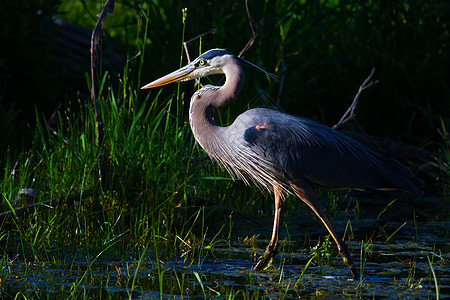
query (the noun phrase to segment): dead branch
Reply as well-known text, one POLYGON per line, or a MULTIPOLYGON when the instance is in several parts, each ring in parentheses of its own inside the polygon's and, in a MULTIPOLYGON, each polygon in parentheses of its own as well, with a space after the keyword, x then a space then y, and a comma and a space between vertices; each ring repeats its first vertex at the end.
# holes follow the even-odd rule
POLYGON ((241 58, 244 58, 249 49, 253 46, 254 42, 260 31, 260 28, 262 24, 262 20, 258 22, 254 21, 255 20, 251 17, 248 5, 248 0, 245 1, 246 10, 249 22, 250 29, 252 30, 252 36, 245 46, 241 51, 238 56, 241 58))
POLYGON ((98 151, 102 154, 99 157, 99 170, 100 180, 104 177, 105 173, 104 166, 105 162, 105 158, 102 153, 103 141, 103 124, 102 120, 101 113, 98 108, 98 102, 96 97, 95 80, 95 70, 97 65, 99 61, 99 53, 101 49, 102 41, 103 24, 106 17, 108 13, 113 13, 115 0, 108 0, 101 11, 98 15, 98 20, 92 32, 91 41, 91 100, 93 104, 94 108, 94 112, 96 117, 97 137, 97 143, 98 151))
POLYGON ((355 114, 354 112, 358 103, 361 93, 366 89, 372 87, 379 82, 377 81, 379 80, 371 81, 370 81, 375 71, 375 68, 373 68, 368 76, 359 88, 359 89, 352 103, 345 113, 341 118, 337 124, 331 128, 336 129, 351 120, 355 120, 355 114))
POLYGON ((106 17, 108 13, 113 13, 115 0, 107 0, 107 1, 100 13, 97 16, 98 20, 92 32, 91 39, 91 47, 90 51, 91 55, 91 98, 95 105, 96 100, 95 79, 95 70, 97 65, 99 61, 99 54, 102 44, 102 38, 103 24, 106 17))
POLYGON ((208 31, 201 34, 187 41, 183 42, 184 50, 186 54, 187 58, 187 63, 189 63, 191 62, 188 48, 188 45, 196 40, 201 38, 205 36, 210 34, 214 34, 216 30, 217 29, 213 28, 208 31))
MULTIPOLYGON (((254 42, 260 31, 260 28, 262 24, 262 20, 258 22, 254 21, 254 20, 251 16, 248 5, 248 0, 245 1, 246 10, 249 22, 249 25, 252 32, 252 36, 244 47, 240 52, 238 56, 243 59, 245 55, 252 46, 253 46, 254 42)), ((216 28, 213 28, 208 31, 197 36, 183 43, 184 50, 186 54, 188 64, 189 63, 191 62, 189 51, 188 48, 189 44, 200 38, 201 38, 209 34, 211 34, 215 33, 216 28)))
MULTIPOLYGON (((248 0, 245 1, 246 10, 249 22, 249 25, 252 32, 252 36, 244 47, 240 52, 238 56, 242 59, 248 51, 253 45, 260 31, 260 28, 262 24, 262 20, 258 22, 254 21, 254 20, 251 16, 248 5, 248 0)), ((183 43, 183 47, 186 54, 187 59, 187 63, 191 62, 188 46, 194 41, 203 37, 209 34, 215 33, 216 28, 213 28, 208 31, 197 36, 183 43)), ((194 87, 201 83, 197 78, 194 81, 194 87)))
MULTIPOLYGON (((188 65, 191 61, 189 52, 188 47, 190 43, 194 42, 194 41, 203 37, 209 34, 211 34, 215 33, 216 28, 213 28, 208 31, 201 34, 185 42, 183 42, 184 51, 185 51, 187 59, 187 61, 188 65)), ((196 87, 200 82, 198 78, 197 77, 194 81, 194 82, 193 86, 196 87)))

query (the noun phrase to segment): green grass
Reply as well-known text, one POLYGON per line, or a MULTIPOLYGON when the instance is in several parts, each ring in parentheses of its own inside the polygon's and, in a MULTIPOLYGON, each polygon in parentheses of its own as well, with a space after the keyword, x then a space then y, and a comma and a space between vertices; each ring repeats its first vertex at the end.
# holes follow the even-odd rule
MULTIPOLYGON (((286 278, 285 257, 279 255, 280 263, 263 275, 265 282, 249 269, 242 272, 247 284, 270 287, 248 291, 245 286, 215 285, 217 274, 199 269, 216 247, 233 247, 232 235, 233 225, 230 210, 252 215, 262 215, 262 201, 272 204, 271 198, 264 196, 255 188, 245 187, 242 182, 232 182, 224 170, 207 160, 196 159, 207 155, 195 143, 189 128, 187 113, 188 97, 182 94, 191 89, 173 85, 160 90, 141 91, 142 82, 153 80, 162 69, 157 65, 175 59, 162 54, 168 47, 156 30, 151 16, 159 15, 161 24, 172 24, 175 13, 165 13, 165 8, 136 2, 136 10, 129 10, 120 3, 116 13, 127 11, 137 23, 120 28, 118 24, 111 33, 128 41, 130 46, 126 63, 118 78, 106 71, 96 75, 100 86, 98 99, 103 118, 105 136, 101 153, 95 144, 96 134, 95 114, 87 98, 72 99, 59 112, 55 123, 47 124, 45 115, 36 109, 37 123, 31 148, 17 155, 11 155, 2 163, 1 202, 11 204, 21 189, 32 188, 36 191, 35 203, 52 199, 63 199, 59 202, 38 207, 36 211, 24 217, 11 217, 0 224, 1 281, 20 275, 22 279, 32 275, 48 272, 56 266, 78 275, 70 287, 54 284, 57 297, 94 298, 100 294, 106 298, 118 295, 107 291, 114 277, 115 286, 126 288, 119 296, 133 298, 145 289, 169 295, 255 299, 262 298, 273 288, 281 295, 311 295, 311 266, 333 267, 335 245, 326 239, 315 247, 308 236, 304 245, 312 249, 296 279, 286 278), (118 266, 104 265, 107 280, 94 274, 102 258, 127 262, 118 266), (106 156, 106 174, 100 180, 98 162, 100 156, 106 156), (167 266, 166 262, 176 258, 187 265, 184 269, 167 266), (90 291, 84 288, 93 282, 101 291, 90 291), (208 224, 216 225, 218 229, 213 232, 208 224), (193 205, 194 199, 207 205, 193 205), (77 258, 86 264, 74 263, 77 258), (147 274, 149 278, 143 279, 140 274, 147 274), (160 46, 160 50, 147 52, 160 46)), ((300 54, 295 37, 301 36, 306 57, 311 58, 312 52, 331 59, 338 46, 309 49, 316 37, 303 35, 309 27, 315 28, 311 8, 298 15, 286 13, 291 6, 286 3, 277 8, 275 16, 267 14, 271 9, 266 2, 262 16, 279 31, 280 48, 267 52, 275 54, 276 69, 281 70, 300 54)), ((252 80, 250 74, 250 83, 241 96, 253 104, 274 103, 273 88, 252 80)), ((183 29, 171 44, 178 56, 185 34, 191 30, 193 16, 188 15, 188 22, 183 22, 180 9, 178 23, 183 29)), ((368 258, 374 251, 373 235, 360 243, 360 263, 366 272, 368 258)), ((336 220, 341 193, 322 193, 323 198, 330 200, 327 209, 331 220, 336 220)), ((314 95, 319 94, 317 78, 298 78, 302 85, 289 84, 314 95)), ((292 246, 291 232, 286 225, 287 239, 279 241, 281 252, 289 255, 299 250, 292 246)), ((268 39, 264 36, 255 51, 256 61, 272 62, 272 56, 263 52, 268 39)), ((236 107, 219 111, 215 116, 224 125, 234 118, 236 107)), ((283 210, 293 215, 305 208, 289 196, 283 210)), ((418 289, 423 277, 416 279, 416 266, 414 262, 406 285, 411 289, 418 289)), ((52 297, 43 291, 34 290, 15 293, 16 298, 52 297)), ((449 143, 445 122, 441 121, 444 157, 450 158, 449 143)), ((403 225, 389 234, 382 228, 378 238, 388 243, 403 229, 403 225)), ((434 271, 435 262, 428 261, 438 295, 438 270, 434 271)), ((244 243, 255 253, 255 234, 244 243)), ((368 284, 362 280, 348 289, 363 290, 368 284)), ((301 73, 310 74, 311 65, 301 64, 301 73)), ((352 224, 348 222, 350 241, 355 239, 352 224)), ((381 56, 387 60, 389 48, 381 48, 381 56)), ((448 161, 442 160, 442 170, 448 174, 448 161)), ((393 204, 395 199, 379 213, 378 218, 393 204)), ((354 215, 359 216, 359 202, 357 201, 354 215)), ((219 32, 220 37, 229 38, 229 33, 219 32)), ((329 69, 325 63, 315 70, 329 69)), ((335 56, 333 64, 342 65, 335 56)), ((175 25, 166 25, 171 33, 175 25)), ((434 125, 436 117, 428 116, 434 125)), ((334 26, 340 24, 326 18, 334 26)), ((0 292, 6 289, 0 282, 0 292)), ((327 33, 331 28, 320 28, 327 33)), ((332 40, 341 40, 337 34, 332 40)), ((287 95, 288 104, 293 100, 287 95)), ((327 6, 328 17, 332 16, 327 6)), ((89 18, 82 20, 89 24, 89 18)))
MULTIPOLYGON (((5 200, 12 201, 21 188, 34 188, 37 196, 35 202, 72 195, 80 195, 77 200, 50 207, 41 207, 29 216, 10 219, 2 223, 1 248, 3 252, 1 263, 3 271, 14 265, 14 260, 20 258, 33 265, 61 264, 61 258, 70 260, 71 256, 88 255, 87 265, 70 289, 69 294, 76 298, 93 298, 94 292, 87 293, 83 286, 99 280, 93 273, 98 259, 120 255, 127 251, 133 252, 134 262, 128 265, 120 285, 127 287, 130 299, 134 294, 133 288, 146 287, 167 295, 182 295, 188 290, 195 294, 213 297, 220 295, 250 299, 263 297, 264 291, 256 290, 252 293, 239 289, 222 286, 218 288, 210 286, 216 275, 200 272, 183 272, 165 267, 161 262, 177 256, 187 263, 200 266, 216 245, 229 243, 231 225, 227 219, 228 208, 255 213, 252 207, 258 207, 261 196, 257 189, 243 189, 243 184, 225 180, 212 179, 228 177, 220 168, 207 161, 197 162, 194 158, 206 155, 193 142, 189 127, 181 110, 176 109, 175 96, 162 100, 153 91, 139 107, 134 96, 137 92, 124 80, 118 90, 104 87, 100 104, 105 120, 105 151, 108 157, 108 176, 100 183, 97 168, 98 151, 93 142, 95 138, 94 114, 90 106, 80 104, 60 112, 56 135, 49 131, 44 121, 39 122, 32 150, 22 154, 19 160, 6 166, 1 186, 5 200), (136 278, 143 269, 151 268, 156 284, 148 284, 136 278), (189 208, 189 200, 193 197, 215 201, 203 208, 189 208), (223 222, 216 234, 208 231, 208 224, 223 222), (82 199, 80 194, 91 191, 93 195, 82 199)), ((305 286, 310 265, 328 266, 332 263, 335 246, 325 241, 310 251, 312 255, 295 281, 284 277, 284 258, 280 257, 281 263, 271 275, 271 280, 279 283, 278 287, 281 295, 295 287, 300 295, 308 290, 305 286)), ((287 227, 288 239, 280 242, 282 254, 297 251, 289 246, 290 236, 287 227)), ((361 241, 361 261, 366 262, 368 242, 361 241)), ((290 198, 287 207, 290 214, 295 214, 297 201, 290 198)), ((414 281, 414 269, 407 286, 418 286, 420 282, 414 281)), ((398 227, 393 233, 383 235, 386 242, 402 228, 398 227)), ((34 291, 20 295, 26 297, 44 295, 34 291)), ((334 215, 338 209, 332 200, 330 211, 334 215)), ((368 284, 362 280, 358 289, 364 289, 368 284)), ((108 283, 100 281, 97 285, 107 287, 108 283)), ((34 268, 24 272, 37 273, 34 268)), ((58 285, 54 289, 64 291, 58 285)), ((250 283, 258 284, 250 278, 250 283)))
MULTIPOLYGON (((64 199, 58 204, 38 207, 34 213, 26 216, 7 218, 2 224, 1 248, 3 253, 1 263, 4 270, 8 269, 18 257, 31 264, 46 264, 53 261, 88 254, 88 264, 86 269, 70 288, 70 297, 82 297, 83 289, 79 288, 94 278, 90 275, 98 258, 120 255, 123 251, 140 252, 135 267, 130 267, 127 285, 132 290, 139 286, 136 277, 143 262, 148 260, 149 255, 156 258, 157 273, 160 293, 183 293, 185 274, 179 275, 175 272, 180 290, 167 291, 172 282, 167 283, 165 277, 167 271, 158 262, 173 255, 183 257, 185 261, 198 260, 200 265, 205 250, 214 246, 214 239, 204 242, 205 218, 211 219, 213 214, 231 208, 246 210, 246 202, 236 203, 236 194, 242 185, 220 178, 228 178, 225 172, 209 161, 196 161, 195 158, 205 156, 204 152, 195 145, 187 120, 185 105, 178 99, 181 87, 168 87, 173 93, 167 98, 160 97, 159 91, 141 92, 135 82, 129 79, 128 72, 140 74, 143 65, 144 49, 143 37, 140 33, 136 41, 141 50, 140 55, 129 58, 118 85, 113 85, 107 72, 98 75, 100 86, 98 94, 99 108, 102 112, 105 135, 101 153, 96 145, 96 127, 94 110, 87 99, 81 99, 59 110, 56 125, 47 123, 37 110, 37 122, 32 148, 19 156, 17 160, 5 162, 1 187, 4 203, 12 203, 21 188, 33 188, 36 194, 34 203, 54 199, 64 199), (214 199, 215 206, 208 208, 191 208, 189 201, 193 198, 214 199), (105 176, 100 178, 98 171, 98 159, 104 155, 107 159, 105 176), (90 197, 83 197, 83 193, 89 193, 90 197), (76 200, 69 201, 70 196, 76 200)), ((15 295, 19 297, 33 297, 34 292, 15 295)), ((248 190, 249 196, 260 192, 248 190)), ((227 225, 227 218, 225 213, 223 219, 227 225)), ((147 32, 145 25, 141 32, 147 32)))
MULTIPOLYGON (((170 257, 183 255, 185 261, 199 260, 200 265, 204 249, 214 246, 214 239, 204 242, 205 217, 229 207, 240 207, 224 195, 234 195, 225 191, 227 187, 235 184, 228 180, 214 180, 214 177, 228 177, 223 171, 208 161, 196 163, 193 158, 205 155, 193 142, 189 126, 185 121, 180 109, 176 109, 175 98, 163 99, 151 93, 141 105, 137 105, 135 96, 137 92, 124 79, 117 90, 104 86, 99 99, 105 126, 105 138, 104 151, 108 158, 107 176, 100 181, 97 165, 99 154, 95 145, 95 116, 89 104, 68 108, 60 113, 56 135, 48 129, 47 124, 41 120, 37 128, 33 148, 5 168, 5 176, 1 183, 5 200, 12 201, 21 188, 33 188, 36 192, 35 202, 61 197, 65 200, 70 195, 79 195, 78 199, 72 202, 67 200, 58 205, 38 208, 33 214, 17 218, 13 217, 3 222, 2 245, 2 264, 7 267, 16 258, 8 253, 18 253, 19 257, 33 264, 52 262, 52 255, 60 249, 63 257, 88 253, 91 257, 86 271, 71 287, 71 296, 79 295, 81 286, 93 278, 88 276, 92 265, 103 256, 119 255, 123 251, 142 251, 133 272, 139 272, 139 266, 150 256, 156 256, 156 261, 170 257), (215 205, 208 208, 190 208, 187 200, 193 197, 213 199, 215 205), (82 194, 89 191, 93 195, 82 199, 82 194), (207 176, 210 180, 201 180, 207 176)), ((168 284, 164 283, 165 270, 158 264, 157 272, 161 291, 165 293, 168 284)), ((132 282, 127 284, 132 290, 137 284, 136 277, 132 275, 132 282)), ((229 223, 225 213, 223 219, 224 224, 229 223)))

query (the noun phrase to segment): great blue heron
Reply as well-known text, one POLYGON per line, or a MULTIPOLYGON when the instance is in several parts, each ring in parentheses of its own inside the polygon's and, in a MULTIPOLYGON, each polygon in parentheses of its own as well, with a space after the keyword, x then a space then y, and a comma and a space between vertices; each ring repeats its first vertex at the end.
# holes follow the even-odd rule
POLYGON ((254 270, 260 270, 266 266, 276 254, 278 243, 278 232, 281 208, 286 194, 291 190, 313 210, 323 223, 335 241, 339 252, 350 269, 354 278, 358 278, 358 272, 353 263, 347 246, 334 230, 327 218, 315 193, 314 188, 331 189, 399 189, 420 195, 419 181, 408 168, 396 161, 382 156, 342 133, 317 122, 269 108, 259 107, 250 109, 238 116, 232 124, 226 127, 219 126, 213 119, 213 109, 227 105, 239 94, 244 81, 243 62, 247 62, 223 49, 213 49, 206 52, 184 67, 146 85, 142 89, 154 88, 174 82, 184 81, 216 74, 225 74, 226 80, 223 86, 207 85, 196 91, 191 98, 189 114, 191 129, 196 140, 212 159, 223 164, 230 174, 243 179, 247 184, 249 178, 257 185, 274 193, 275 207, 272 237, 264 253, 255 266, 254 270))

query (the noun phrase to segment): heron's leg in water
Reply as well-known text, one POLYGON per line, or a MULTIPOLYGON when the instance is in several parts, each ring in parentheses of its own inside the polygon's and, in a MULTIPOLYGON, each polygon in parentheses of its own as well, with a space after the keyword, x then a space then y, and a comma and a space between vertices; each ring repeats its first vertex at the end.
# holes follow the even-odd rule
POLYGON ((281 188, 277 185, 274 184, 275 207, 274 216, 274 220, 272 236, 263 256, 260 257, 257 263, 254 267, 255 272, 265 268, 271 261, 274 256, 276 255, 278 246, 278 237, 279 223, 282 204, 283 200, 281 196, 281 188))
POLYGON ((350 253, 346 244, 338 235, 334 230, 326 216, 318 199, 315 193, 312 189, 307 189, 301 188, 293 183, 289 183, 297 196, 311 208, 314 212, 321 220, 333 238, 337 246, 339 253, 349 268, 355 280, 359 278, 359 274, 353 263, 350 253))

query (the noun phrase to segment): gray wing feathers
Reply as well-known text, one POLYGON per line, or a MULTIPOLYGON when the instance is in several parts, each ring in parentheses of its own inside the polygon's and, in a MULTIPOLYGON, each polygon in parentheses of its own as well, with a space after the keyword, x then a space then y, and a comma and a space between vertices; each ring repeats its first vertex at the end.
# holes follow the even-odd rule
POLYGON ((254 126, 248 127, 243 134, 244 139, 251 150, 269 163, 278 177, 284 177, 285 181, 292 181, 304 187, 319 187, 329 189, 342 189, 346 188, 365 189, 398 189, 420 194, 421 190, 417 186, 419 181, 408 168, 396 161, 382 156, 340 132, 310 120, 269 109, 258 108, 245 117, 251 119, 253 123, 261 123, 260 116, 264 116, 266 127, 259 129, 254 126))

